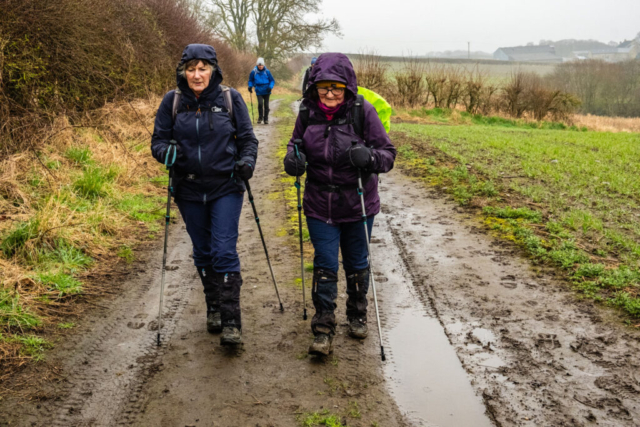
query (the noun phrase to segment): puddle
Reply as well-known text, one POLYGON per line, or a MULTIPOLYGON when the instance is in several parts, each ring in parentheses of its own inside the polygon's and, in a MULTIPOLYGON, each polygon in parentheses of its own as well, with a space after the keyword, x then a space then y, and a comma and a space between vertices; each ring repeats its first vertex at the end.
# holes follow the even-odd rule
MULTIPOLYGON (((384 343, 389 357, 383 367, 392 393, 400 409, 415 426, 446 427, 474 426, 481 427, 493 425, 485 415, 485 407, 470 385, 470 378, 464 370, 439 321, 432 315, 430 307, 421 301, 413 287, 411 275, 406 271, 398 249, 395 245, 386 218, 381 214, 375 234, 387 246, 373 245, 374 271, 383 272, 388 281, 378 285, 383 317, 384 343)), ((498 360, 482 359, 484 364, 497 364, 498 360)), ((477 342, 482 342, 489 335, 483 335, 477 342)), ((453 329, 458 329, 456 324, 453 329)))
POLYGON ((490 346, 496 342, 496 338, 494 334, 489 330, 482 328, 476 328, 471 331, 471 335, 473 339, 474 339, 481 344, 483 348, 490 348, 490 346))

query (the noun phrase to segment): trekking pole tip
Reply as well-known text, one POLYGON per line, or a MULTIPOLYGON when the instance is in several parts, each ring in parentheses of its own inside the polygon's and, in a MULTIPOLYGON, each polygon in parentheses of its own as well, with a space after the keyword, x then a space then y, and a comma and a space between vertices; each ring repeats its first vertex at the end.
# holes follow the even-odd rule
POLYGON ((303 320, 307 320, 307 312, 306 307, 303 312, 303 320))
POLYGON ((384 352, 384 348, 383 346, 379 347, 381 348, 381 359, 382 361, 386 361, 386 357, 384 352))
POLYGON ((157 346, 160 346, 161 344, 160 333, 158 333, 157 336, 157 346))
POLYGON ((283 312, 284 310, 283 305, 284 304, 280 303, 280 311, 283 312))

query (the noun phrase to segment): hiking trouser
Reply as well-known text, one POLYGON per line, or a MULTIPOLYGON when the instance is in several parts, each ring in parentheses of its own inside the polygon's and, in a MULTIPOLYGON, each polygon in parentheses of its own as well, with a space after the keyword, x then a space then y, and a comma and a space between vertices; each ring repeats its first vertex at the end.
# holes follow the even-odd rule
POLYGON ((243 200, 243 193, 232 193, 206 203, 180 200, 176 200, 179 209, 193 244, 193 254, 194 264, 198 267, 211 266, 216 273, 240 272, 240 263, 236 248, 237 244, 239 221, 243 200))
MULTIPOLYGON (((368 289, 369 276, 363 272, 368 270, 368 256, 365 232, 361 221, 338 224, 328 224, 318 219, 307 217, 307 223, 311 241, 314 248, 314 274, 312 286, 312 298, 316 312, 311 323, 313 334, 321 333, 335 334, 336 323, 334 311, 336 307, 337 289, 337 274, 339 266, 338 254, 342 252, 343 267, 347 276, 347 293, 349 297, 347 304, 347 315, 359 318, 366 318, 366 296, 368 289)), ((370 237, 375 216, 371 215, 367 219, 368 231, 370 237)))
POLYGON ((258 106, 259 120, 268 120, 269 114, 269 102, 270 94, 266 94, 268 95, 256 95, 258 102, 258 106))

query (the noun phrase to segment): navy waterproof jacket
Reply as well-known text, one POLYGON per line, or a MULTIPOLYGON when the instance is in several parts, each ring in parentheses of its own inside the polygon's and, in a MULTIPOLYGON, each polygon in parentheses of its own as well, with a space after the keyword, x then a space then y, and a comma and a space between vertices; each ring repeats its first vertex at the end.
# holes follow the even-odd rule
MULTIPOLYGON (((220 84, 223 79, 222 72, 217 66, 208 86, 198 98, 189 87, 186 79, 177 74, 177 84, 182 93, 181 103, 174 123, 172 113, 175 91, 168 92, 164 97, 157 112, 151 146, 153 156, 161 163, 165 163, 165 154, 171 139, 176 139, 180 154, 175 164, 174 194, 175 198, 182 200, 207 202, 234 192, 245 192, 244 182, 233 176, 235 161, 243 160, 255 167, 257 155, 258 142, 254 134, 248 110, 240 94, 235 89, 230 89, 233 106, 233 123, 228 112, 220 84)), ((200 44, 191 44, 184 49, 179 67, 191 59, 201 59, 213 64, 217 64, 216 53, 212 46, 200 44)))
POLYGON ((250 74, 248 82, 248 87, 255 87, 255 94, 261 96, 270 94, 275 84, 275 81, 272 76, 270 72, 266 67, 266 65, 262 71, 259 71, 256 65, 250 74))

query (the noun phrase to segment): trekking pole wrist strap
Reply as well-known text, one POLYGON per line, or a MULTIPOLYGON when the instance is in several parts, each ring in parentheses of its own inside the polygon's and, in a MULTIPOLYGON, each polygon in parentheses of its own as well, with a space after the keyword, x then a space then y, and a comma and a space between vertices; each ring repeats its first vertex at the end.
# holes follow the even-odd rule
POLYGON ((167 169, 172 168, 175 163, 177 156, 177 141, 173 140, 171 140, 165 154, 165 161, 164 163, 167 169))

